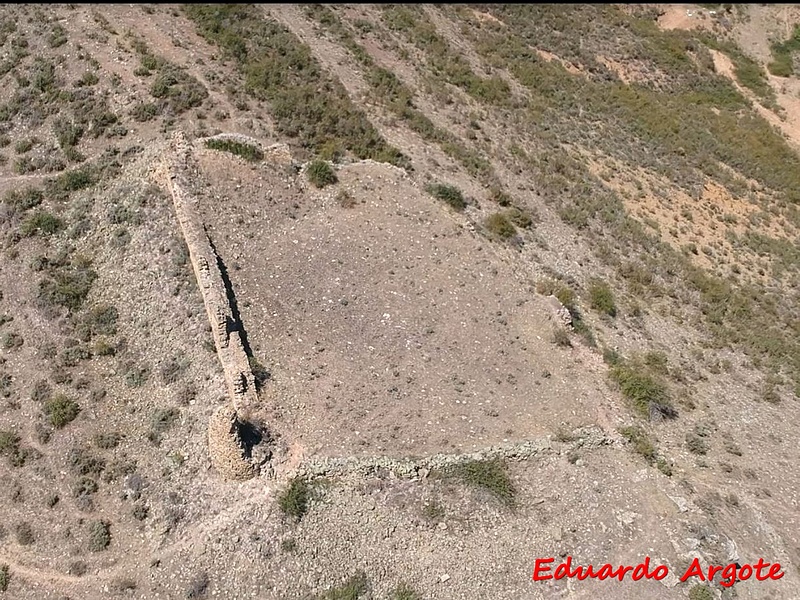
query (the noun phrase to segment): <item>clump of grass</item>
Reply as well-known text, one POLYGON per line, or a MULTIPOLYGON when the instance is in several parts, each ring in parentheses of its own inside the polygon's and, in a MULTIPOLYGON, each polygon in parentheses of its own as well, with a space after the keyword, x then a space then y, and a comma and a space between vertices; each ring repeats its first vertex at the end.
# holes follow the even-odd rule
POLYGON ((516 489, 508 473, 505 463, 500 458, 490 460, 475 460, 445 468, 441 473, 445 478, 454 479, 472 487, 484 490, 490 493, 505 505, 512 509, 516 507, 516 489))
POLYGON ((772 51, 773 61, 768 64, 769 71, 774 75, 782 77, 791 77, 794 73, 793 58, 793 54, 800 51, 800 25, 795 25, 795 28, 790 38, 783 42, 777 42, 773 43, 771 49, 772 51))
POLYGON ((44 194, 41 189, 30 187, 26 187, 18 190, 12 190, 6 193, 3 198, 4 203, 19 211, 25 211, 40 205, 44 198, 44 194))
POLYGON ((572 347, 572 342, 569 334, 564 328, 559 328, 553 331, 552 342, 557 346, 565 348, 572 347))
POLYGON ((319 160, 314 160, 306 167, 306 175, 309 181, 317 188, 323 188, 329 185, 337 183, 338 179, 335 172, 331 166, 327 161, 319 160))
POLYGON ((38 234, 45 235, 52 235, 62 230, 65 225, 64 221, 48 212, 40 211, 30 216, 22 223, 21 230, 22 235, 27 237, 38 234))
POLYGON ((239 141, 230 139, 208 139, 205 143, 206 147, 210 149, 228 152, 252 162, 260 161, 265 157, 261 149, 254 145, 239 141))
POLYGON ((45 402, 44 409, 45 414, 49 417, 50 423, 55 427, 60 429, 72 422, 76 418, 80 412, 80 407, 75 401, 63 394, 57 394, 45 402))
POLYGON ((422 600, 422 596, 408 584, 404 582, 400 582, 394 589, 390 598, 390 600, 422 600))
POLYGON ((367 577, 363 571, 358 571, 340 586, 327 591, 326 593, 320 596, 320 600, 357 600, 367 593, 369 589, 367 577))
POLYGON ((619 384, 621 392, 632 404, 634 409, 644 417, 652 418, 655 412, 670 417, 677 415, 673 407, 669 391, 665 384, 646 371, 644 367, 636 363, 621 363, 612 367, 609 372, 612 379, 619 384))
POLYGON ((590 304, 591 308, 613 317, 617 315, 617 309, 612 291, 607 282, 596 280, 591 283, 589 288, 590 304))
POLYGON ((696 425, 694 429, 686 434, 685 439, 688 450, 694 454, 701 455, 705 455, 711 447, 707 441, 708 431, 704 428, 696 425))
POLYGON ((426 186, 425 191, 435 198, 444 202, 457 211, 463 211, 466 207, 466 201, 461 190, 454 186, 448 184, 438 183, 434 183, 426 186))
POLYGON ((701 584, 696 584, 690 589, 689 594, 689 600, 714 600, 714 594, 708 586, 701 584))
POLYGON ((492 214, 486 219, 485 224, 486 229, 494 236, 500 239, 506 240, 512 237, 516 234, 516 229, 514 225, 505 214, 498 212, 492 214))
POLYGON ((632 445, 635 452, 643 457, 651 465, 656 459, 657 452, 655 446, 645 431, 640 426, 628 426, 620 429, 621 435, 632 445))
POLYGON ((307 513, 310 496, 310 486, 307 480, 299 477, 295 477, 279 496, 278 501, 279 507, 282 513, 299 521, 307 513))
POLYGON ((169 408, 163 408, 155 410, 151 416, 150 423, 150 427, 147 436, 152 443, 158 445, 161 440, 161 436, 172 428, 180 416, 180 411, 176 408, 171 407, 169 408))

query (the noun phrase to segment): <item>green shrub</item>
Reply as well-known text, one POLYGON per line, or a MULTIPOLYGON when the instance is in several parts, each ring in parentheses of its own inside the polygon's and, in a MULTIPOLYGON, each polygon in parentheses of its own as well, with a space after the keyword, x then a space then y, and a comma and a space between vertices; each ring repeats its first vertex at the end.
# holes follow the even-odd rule
POLYGON ((155 104, 139 102, 131 109, 130 114, 135 121, 142 122, 150 121, 158 115, 159 109, 155 104))
POLYGON ((63 220, 47 212, 40 211, 30 216, 22 223, 21 234, 27 237, 36 234, 51 235, 56 233, 64 228, 65 224, 63 220))
POLYGON ((157 409, 151 416, 150 423, 150 428, 148 434, 148 439, 156 445, 160 443, 161 437, 164 433, 171 429, 180 417, 180 410, 174 407, 157 409))
POLYGON ((91 267, 91 261, 81 256, 72 256, 65 262, 48 271, 48 276, 39 282, 39 300, 44 306, 60 305, 74 312, 79 309, 85 300, 97 276, 96 272, 91 267))
POLYGON ((422 596, 408 584, 404 582, 400 582, 393 590, 390 600, 422 600, 422 596))
POLYGON ((16 209, 22 211, 38 206, 44 200, 44 192, 40 189, 30 187, 26 187, 19 190, 12 190, 6 193, 3 198, 3 202, 16 209))
POLYGON ((690 589, 689 594, 689 600, 714 600, 714 595, 710 589, 707 585, 697 584, 690 589))
POLYGON ((589 286, 590 305, 593 309, 606 314, 612 317, 616 316, 617 310, 612 290, 606 282, 599 281, 595 281, 589 286))
POLYGON ((320 597, 320 600, 357 600, 367 593, 369 588, 366 575, 363 571, 359 571, 352 576, 341 586, 329 590, 320 597))
POLYGON ((8 591, 7 590, 11 579, 11 575, 9 565, 3 563, 0 567, 0 593, 8 591))
POLYGON ((444 202, 457 211, 463 211, 467 205, 461 190, 452 185, 439 183, 426 185, 426 191, 435 198, 444 202))
POLYGON ((652 464, 656 459, 656 448, 644 430, 638 426, 629 426, 620 429, 620 433, 627 441, 633 445, 634 451, 644 457, 647 462, 652 464))
POLYGON ((644 370, 642 366, 634 364, 618 364, 609 370, 611 378, 617 382, 623 395, 632 402, 633 408, 643 416, 649 417, 652 410, 666 411, 668 415, 673 411, 671 398, 666 386, 644 370))
POLYGON ((308 510, 308 505, 310 498, 310 486, 307 480, 303 478, 295 477, 279 496, 278 499, 279 508, 284 514, 293 518, 297 521, 301 520, 308 510))
POLYGON ((206 147, 210 149, 228 152, 252 162, 263 160, 264 156, 262 150, 255 145, 229 139, 208 139, 205 143, 206 147))
POLYGON ((493 213, 486 219, 485 224, 486 229, 493 235, 501 239, 508 239, 512 237, 517 233, 513 223, 509 220, 507 216, 502 213, 493 213))
POLYGON ((306 175, 309 181, 317 188, 323 188, 328 185, 335 184, 338 180, 338 179, 333 169, 328 162, 321 160, 314 160, 306 167, 306 175))
POLYGON ((107 521, 98 520, 90 523, 89 528, 89 541, 88 543, 90 551, 95 552, 105 551, 111 543, 111 536, 110 525, 107 521))
POLYGON ((63 394, 57 394, 45 402, 44 411, 49 418, 52 425, 57 428, 63 428, 77 417, 81 410, 79 405, 73 400, 63 394))
POLYGON ((486 490, 511 509, 516 506, 516 489, 509 476, 505 463, 499 459, 490 460, 475 460, 445 468, 441 473, 444 477, 457 480, 467 485, 480 489, 486 490))

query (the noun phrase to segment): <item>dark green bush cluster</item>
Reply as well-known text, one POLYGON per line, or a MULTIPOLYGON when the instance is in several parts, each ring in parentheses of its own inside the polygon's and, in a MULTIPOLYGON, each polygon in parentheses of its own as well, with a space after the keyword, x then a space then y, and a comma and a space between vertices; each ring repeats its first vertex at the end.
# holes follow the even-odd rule
POLYGON ((38 211, 31 215, 22 223, 21 232, 26 237, 38 234, 41 235, 52 235, 62 230, 66 226, 63 220, 45 211, 38 211))
POLYGON ((91 261, 78 255, 73 255, 54 261, 46 261, 44 269, 48 275, 39 284, 38 300, 44 306, 62 306, 73 312, 78 310, 83 304, 97 276, 96 272, 92 268, 91 261))
POLYGON ((426 192, 435 198, 444 202, 457 211, 462 211, 468 206, 461 190, 454 186, 448 184, 438 183, 433 183, 426 186, 426 192))

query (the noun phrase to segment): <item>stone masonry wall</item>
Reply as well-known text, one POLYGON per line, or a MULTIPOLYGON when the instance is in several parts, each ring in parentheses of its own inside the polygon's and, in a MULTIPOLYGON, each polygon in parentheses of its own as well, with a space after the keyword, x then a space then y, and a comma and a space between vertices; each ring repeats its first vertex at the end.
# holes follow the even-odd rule
POLYGON ((188 182, 191 148, 183 135, 179 133, 172 138, 171 162, 167 164, 167 181, 173 200, 175 209, 189 253, 191 262, 203 299, 219 359, 224 373, 230 405, 218 409, 209 425, 209 448, 212 464, 228 479, 242 479, 254 475, 254 468, 244 456, 236 425, 238 417, 246 417, 258 401, 254 378, 230 304, 216 254, 200 219, 196 200, 190 195, 188 182))

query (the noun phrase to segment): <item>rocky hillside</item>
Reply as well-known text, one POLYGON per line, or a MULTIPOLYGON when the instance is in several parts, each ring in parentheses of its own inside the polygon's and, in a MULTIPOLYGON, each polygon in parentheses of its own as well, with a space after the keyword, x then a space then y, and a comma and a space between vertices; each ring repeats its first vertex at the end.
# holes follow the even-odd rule
POLYGON ((357 599, 796 598, 800 585, 800 452, 795 442, 800 392, 800 8, 781 5, 3 5, 0 18, 0 599, 191 598, 357 599), (663 580, 532 579, 537 557, 581 565, 666 565, 663 580), (699 565, 781 563, 781 579, 680 578, 696 558, 699 565))

